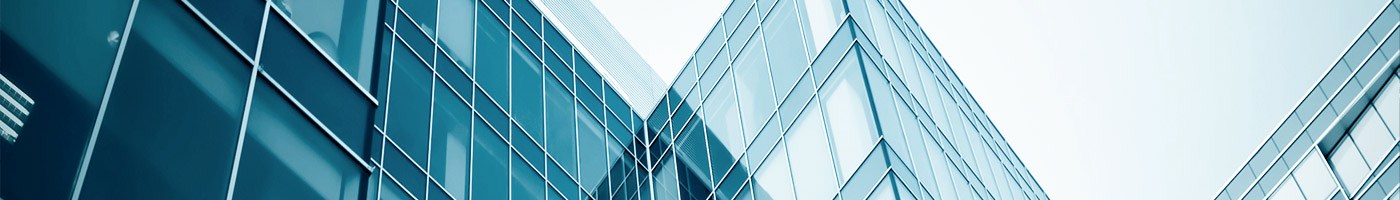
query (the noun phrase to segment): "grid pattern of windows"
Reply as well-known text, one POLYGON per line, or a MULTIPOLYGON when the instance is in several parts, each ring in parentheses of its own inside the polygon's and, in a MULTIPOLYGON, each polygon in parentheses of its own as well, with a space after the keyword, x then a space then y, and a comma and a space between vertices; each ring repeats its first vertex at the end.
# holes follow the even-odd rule
POLYGON ((642 197, 664 199, 887 199, 895 197, 925 199, 1046 199, 1042 191, 899 2, 879 0, 847 1, 770 1, 734 0, 648 119, 649 131, 642 135, 649 150, 643 153, 647 169, 659 169, 637 175, 651 187, 614 189, 642 197))
POLYGON ((1400 168, 1393 167, 1400 152, 1396 147, 1400 137, 1399 126, 1400 113, 1396 104, 1400 103, 1396 70, 1396 56, 1400 54, 1400 39, 1396 30, 1400 20, 1400 10, 1393 1, 1380 10, 1373 22, 1358 37, 1352 45, 1304 98, 1295 109, 1263 144, 1254 155, 1226 185, 1215 199, 1374 199, 1397 198, 1395 190, 1400 179, 1400 168))
POLYGON ((871 198, 1046 199, 1044 193, 899 2, 887 0, 734 0, 678 79, 653 110, 638 112, 614 84, 620 73, 602 74, 592 57, 617 57, 604 50, 583 54, 531 0, 386 0, 382 1, 272 0, 261 1, 161 0, 102 1, 54 0, 50 1, 5 1, 0 11, 1 86, 5 114, 28 114, 17 117, 0 116, 7 128, 20 124, 25 138, 0 144, 0 199, 782 199, 871 198), (32 19, 62 12, 67 23, 32 19))

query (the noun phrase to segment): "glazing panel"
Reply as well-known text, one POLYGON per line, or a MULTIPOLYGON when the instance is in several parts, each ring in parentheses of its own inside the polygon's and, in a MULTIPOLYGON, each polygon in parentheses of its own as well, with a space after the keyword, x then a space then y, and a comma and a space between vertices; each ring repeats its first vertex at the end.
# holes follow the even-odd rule
POLYGON ((778 145, 758 169, 753 179, 755 195, 762 196, 766 196, 770 199, 795 199, 796 197, 793 191, 794 184, 792 181, 793 177, 790 169, 794 169, 789 165, 788 158, 787 147, 781 141, 778 145))
POLYGON ((187 0, 200 14, 207 19, 225 36, 234 43, 239 50, 248 56, 252 56, 256 49, 261 28, 264 11, 267 5, 261 1, 229 1, 207 0, 187 0))
POLYGON ((821 99, 825 110, 833 141, 843 180, 852 174, 874 145, 876 134, 874 116, 864 78, 859 65, 847 65, 841 67, 823 87, 821 99))
MULTIPOLYGON (((339 64, 355 80, 363 85, 369 85, 373 76, 373 63, 375 48, 375 36, 374 31, 378 26, 379 3, 367 1, 321 0, 271 0, 272 4, 280 8, 303 32, 306 36, 339 64)), ((280 20, 274 13, 267 21, 280 20)), ((271 41, 264 41, 264 45, 271 44, 271 41)), ((228 9, 221 8, 208 10, 228 9)))
POLYGON ((430 120, 432 110, 433 86, 436 82, 429 68, 405 50, 401 43, 395 43, 395 51, 393 64, 390 74, 388 100, 382 109, 386 109, 386 135, 399 145, 418 165, 427 166, 430 120))
POLYGON ((576 124, 579 120, 575 116, 575 102, 572 95, 566 91, 562 84, 555 79, 551 78, 547 78, 548 85, 545 88, 546 112, 541 113, 545 115, 546 131, 544 140, 547 151, 563 166, 562 168, 572 174, 578 174, 578 164, 579 160, 578 147, 578 134, 576 124))
MULTIPOLYGON (((436 33, 431 30, 436 29, 438 13, 438 0, 397 0, 397 5, 413 19, 417 26, 421 27, 428 32, 429 36, 436 33)), ((405 25, 401 24, 397 26, 403 27, 405 25)))
POLYGON ((1293 176, 1298 183, 1300 189, 1307 199, 1324 199, 1333 193, 1337 188, 1330 170, 1325 159, 1314 150, 1313 150, 1302 160, 1293 173, 1293 176))
POLYGON ((832 160, 831 147, 827 139, 825 128, 825 123, 821 120, 822 112, 818 109, 808 109, 797 121, 787 135, 787 147, 789 151, 789 158, 791 163, 801 163, 804 167, 791 168, 794 186, 798 199, 825 199, 833 197, 837 189, 835 164, 832 160))
POLYGON ((47 1, 5 1, 0 10, 0 46, 0 74, 31 98, 30 113, 14 142, 0 151, 0 184, 5 187, 0 196, 13 199, 58 199, 69 198, 78 168, 94 124, 102 97, 105 92, 118 47, 125 36, 126 19, 131 10, 132 1, 51 0, 47 1), (35 19, 60 19, 47 17, 37 18, 32 16, 62 16, 61 21, 35 19))
POLYGON ((1298 186, 1293 177, 1289 177, 1281 184, 1269 199, 1280 200, 1304 200, 1304 196, 1299 189, 1298 186))
MULTIPOLYGON (((543 112, 543 66, 537 58, 517 40, 512 45, 511 77, 510 94, 513 101, 509 111, 526 132, 535 139, 543 139, 543 116, 538 114, 543 112)), ((522 34, 534 34, 532 33, 518 33, 522 34)))
POLYGON ((233 47, 227 46, 175 1, 143 1, 133 23, 120 68, 112 87, 106 113, 92 153, 81 195, 82 199, 200 199, 223 198, 227 188, 251 73, 249 65, 231 51, 233 47))
POLYGON ((438 30, 439 34, 437 40, 440 46, 453 57, 457 63, 469 72, 470 72, 475 65, 473 64, 475 52, 475 35, 477 30, 476 26, 478 1, 474 0, 439 1, 441 9, 448 12, 441 12, 438 17, 442 19, 438 30))
POLYGON ((510 171, 508 158, 513 157, 504 140, 477 118, 479 120, 473 120, 472 157, 470 173, 471 181, 471 199, 504 199, 509 198, 510 171))
POLYGON ((1370 167, 1357 149, 1355 143, 1351 137, 1344 137, 1333 151, 1329 159, 1337 171, 1338 176, 1340 176, 1340 182, 1349 190, 1353 191, 1360 188, 1358 186, 1364 181, 1370 173, 1370 167))
POLYGON ((470 160, 470 149, 472 133, 472 122, 476 120, 462 98, 439 81, 434 83, 435 90, 433 95, 432 130, 428 171, 452 196, 466 197, 468 189, 468 183, 470 160))
POLYGON ((1364 159, 1369 161, 1370 165, 1368 167, 1374 169, 1384 158, 1390 151, 1396 142, 1380 119, 1378 114, 1371 107, 1367 107, 1363 113, 1348 133, 1353 140, 1364 159))
POLYGON ((750 138, 773 113, 776 106, 774 102, 775 97, 771 78, 768 69, 773 68, 768 62, 767 58, 769 53, 764 48, 762 37, 754 42, 749 43, 743 52, 735 62, 734 72, 736 89, 740 102, 740 113, 745 125, 744 133, 750 133, 750 138))
POLYGON ((366 171, 309 120, 268 83, 260 80, 256 85, 249 113, 244 146, 242 151, 233 199, 362 199, 360 190, 366 171))
MULTIPOLYGON (((267 21, 263 51, 260 61, 264 71, 312 113, 334 133, 343 139, 353 149, 367 149, 369 128, 366 124, 372 119, 371 112, 374 106, 366 94, 353 86, 351 81, 342 74, 312 47, 310 43, 292 30, 292 26, 279 18, 270 17, 267 21)), ((367 150, 361 150, 362 154, 367 154, 367 150)))
POLYGON ((476 21, 477 25, 475 59, 474 74, 477 82, 502 108, 509 109, 511 100, 509 90, 510 92, 511 40, 504 24, 489 12, 485 11, 485 7, 478 6, 476 21))
POLYGON ((1373 105, 1379 116, 1389 129, 1394 138, 1400 139, 1400 76, 1392 76, 1384 88, 1380 92, 1375 99, 1373 105))

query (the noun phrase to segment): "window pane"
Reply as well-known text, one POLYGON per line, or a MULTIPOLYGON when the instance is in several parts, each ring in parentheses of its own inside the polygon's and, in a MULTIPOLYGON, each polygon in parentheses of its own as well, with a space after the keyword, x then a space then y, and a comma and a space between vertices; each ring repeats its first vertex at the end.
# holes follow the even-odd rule
POLYGON ((1370 173, 1370 169, 1368 164, 1362 157, 1351 137, 1344 137, 1333 152, 1330 158, 1332 165, 1336 168, 1338 176, 1340 176, 1341 183, 1348 189, 1353 191, 1358 188, 1359 184, 1366 179, 1370 173))
MULTIPOLYGON (((837 153, 843 180, 852 174, 874 145, 876 135, 874 116, 869 99, 864 77, 861 73, 860 65, 851 64, 842 66, 822 88, 822 105, 827 113, 828 121, 837 153)), ((850 57, 847 59, 856 59, 856 57, 850 57)))
POLYGON ((466 197, 469 183, 467 182, 469 166, 471 136, 473 116, 463 100, 455 93, 441 82, 435 82, 433 113, 430 158, 428 167, 431 175, 443 185, 449 193, 457 197, 466 197))
MULTIPOLYGON (((801 163, 804 167, 792 168, 793 182, 798 199, 825 199, 833 197, 837 188, 836 184, 835 171, 827 138, 824 128, 825 126, 821 118, 822 114, 819 109, 808 109, 799 118, 787 135, 787 146, 791 163, 801 163)), ((813 107, 810 103, 808 107, 813 107)))
POLYGON ((81 196, 86 199, 203 199, 222 198, 226 192, 251 72, 248 64, 194 18, 176 1, 143 1, 132 28, 120 69, 112 88, 110 98, 88 171, 81 196))
POLYGON ((389 138, 398 144, 418 165, 427 166, 428 132, 431 117, 433 86, 436 82, 427 66, 403 48, 402 43, 394 42, 395 49, 391 76, 389 83, 389 96, 385 106, 380 109, 387 109, 386 134, 389 138))
POLYGON ((311 112, 333 132, 343 139, 353 149, 363 149, 360 154, 368 154, 367 148, 369 127, 365 125, 371 118, 372 105, 369 98, 361 91, 353 86, 351 82, 323 57, 312 48, 310 43, 294 32, 291 25, 279 18, 268 18, 264 42, 263 52, 260 61, 265 72, 311 112))
POLYGON ((1298 186, 1293 177, 1289 177, 1280 185, 1274 193, 1269 199, 1280 200, 1304 200, 1303 195, 1299 189, 1298 186))
POLYGON ((1293 176, 1298 183, 1301 191, 1309 199, 1323 199, 1333 194, 1337 187, 1335 183, 1325 160, 1318 154, 1316 150, 1313 150, 1302 160, 1293 173, 1293 176))
POLYGON ((470 199, 505 199, 509 197, 510 170, 507 159, 511 157, 509 149, 504 140, 479 120, 473 120, 473 135, 471 179, 472 183, 472 192, 470 199))
POLYGON ((13 144, 0 152, 0 185, 4 185, 3 196, 14 199, 64 199, 70 195, 78 166, 94 124, 101 99, 105 91, 118 46, 131 8, 132 1, 49 0, 45 1, 4 1, 0 9, 0 48, 0 73, 33 100, 30 111, 13 144), (33 16, 62 16, 61 20, 39 20, 33 16), (112 40, 95 40, 95 36, 117 36, 112 40), (45 152, 40 154, 25 152, 45 152))
MULTIPOLYGON (((352 77, 362 85, 368 86, 372 77, 375 31, 379 3, 372 1, 314 0, 271 0, 274 5, 280 7, 297 26, 328 55, 335 60, 352 77)), ((268 20, 278 20, 275 12, 268 20)))
POLYGON ((249 113, 246 137, 237 176, 234 199, 360 199, 362 178, 367 173, 345 151, 338 146, 270 85, 260 81, 254 91, 254 97, 249 113))

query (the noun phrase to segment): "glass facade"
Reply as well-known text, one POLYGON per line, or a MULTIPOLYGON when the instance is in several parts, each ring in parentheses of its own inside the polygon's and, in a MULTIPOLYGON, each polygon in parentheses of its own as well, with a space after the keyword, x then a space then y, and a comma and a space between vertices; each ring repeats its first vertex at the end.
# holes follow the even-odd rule
POLYGON ((1295 109, 1281 124, 1217 195, 1217 200, 1234 199, 1400 199, 1397 188, 1400 183, 1400 166, 1395 163, 1400 154, 1396 141, 1400 141, 1400 76, 1396 75, 1397 57, 1400 53, 1400 32, 1395 31, 1400 21, 1400 9, 1394 1, 1381 9, 1373 21, 1301 101, 1295 109))
POLYGON ((873 0, 830 1, 738 0, 730 5, 675 81, 657 109, 647 118, 648 132, 639 136, 647 149, 640 153, 642 173, 623 177, 639 177, 645 187, 635 189, 626 184, 612 189, 647 198, 672 199, 1047 199, 1044 193, 899 1, 873 0))
MULTIPOLYGON (((850 199, 1046 199, 1044 193, 901 4, 891 0, 739 0, 732 3, 675 82, 659 94, 645 94, 644 78, 629 79, 637 66, 609 67, 639 61, 630 49, 612 55, 607 48, 627 48, 613 40, 587 39, 596 44, 576 45, 589 29, 566 30, 550 16, 587 16, 588 7, 546 10, 544 0, 401 0, 367 1, 307 0, 230 1, 201 0, 3 1, 0 10, 0 134, 0 198, 7 199, 850 199)), ((1363 130, 1384 130, 1385 116, 1379 116, 1363 130)), ((1357 135, 1357 148, 1376 148, 1368 136, 1357 135)), ((1372 156, 1363 151, 1361 167, 1376 168, 1372 156)), ((1372 115, 1384 115, 1387 108, 1378 102, 1372 115)))

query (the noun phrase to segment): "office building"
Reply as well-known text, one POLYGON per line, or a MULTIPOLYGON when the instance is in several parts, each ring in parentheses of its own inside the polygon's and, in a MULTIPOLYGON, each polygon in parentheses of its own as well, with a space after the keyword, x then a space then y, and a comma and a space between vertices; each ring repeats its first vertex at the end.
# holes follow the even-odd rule
POLYGON ((545 0, 227 1, 202 0, 52 1, 3 0, 0 9, 0 123, 0 199, 785 199, 870 198, 1045 199, 1044 193, 901 4, 887 0, 819 1, 734 1, 672 87, 661 86, 657 77, 587 2, 545 0))
POLYGON ((1396 30, 1400 17, 1394 1, 1377 11, 1376 18, 1357 37, 1354 42, 1327 71, 1269 137, 1216 196, 1216 200, 1251 199, 1400 199, 1395 190, 1400 179, 1400 166, 1395 163, 1400 154, 1397 144, 1400 133, 1400 84, 1396 75, 1396 57, 1400 51, 1400 38, 1396 30))

